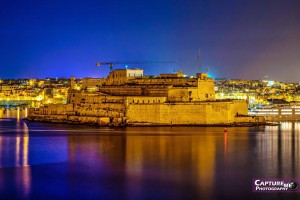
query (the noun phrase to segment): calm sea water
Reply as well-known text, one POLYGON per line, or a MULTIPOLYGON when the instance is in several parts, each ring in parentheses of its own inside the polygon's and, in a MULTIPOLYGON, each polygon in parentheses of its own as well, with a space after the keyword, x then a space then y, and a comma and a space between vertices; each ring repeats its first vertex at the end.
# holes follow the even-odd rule
POLYGON ((240 127, 230 128, 226 134, 223 127, 141 127, 119 128, 104 128, 24 122, 21 118, 25 113, 11 110, 9 114, 0 114, 0 169, 0 199, 300 199, 300 193, 251 193, 252 178, 300 178, 300 123, 284 123, 280 126, 270 126, 255 128, 240 127))

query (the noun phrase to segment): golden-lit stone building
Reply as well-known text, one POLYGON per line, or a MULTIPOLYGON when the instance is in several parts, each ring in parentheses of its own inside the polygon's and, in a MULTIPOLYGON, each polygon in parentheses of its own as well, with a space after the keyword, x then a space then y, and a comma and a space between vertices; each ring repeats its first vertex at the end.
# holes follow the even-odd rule
MULTIPOLYGON (((49 105, 33 111, 29 114, 31 119, 54 121, 60 120, 71 122, 103 124, 157 125, 208 125, 257 122, 262 119, 247 116, 248 112, 248 106, 246 100, 228 100, 218 101, 215 99, 214 80, 210 78, 204 73, 199 73, 194 77, 184 77, 182 72, 171 74, 162 74, 156 77, 143 77, 143 69, 119 69, 111 72, 107 78, 99 80, 97 91, 81 90, 71 89, 68 95, 67 104, 49 105)), ((85 81, 85 88, 89 88, 88 81, 85 81)), ((95 81, 89 81, 94 87, 95 81)))
POLYGON ((127 83, 131 80, 135 79, 139 77, 143 77, 143 70, 141 69, 117 69, 111 72, 106 80, 105 85, 121 85, 127 83))

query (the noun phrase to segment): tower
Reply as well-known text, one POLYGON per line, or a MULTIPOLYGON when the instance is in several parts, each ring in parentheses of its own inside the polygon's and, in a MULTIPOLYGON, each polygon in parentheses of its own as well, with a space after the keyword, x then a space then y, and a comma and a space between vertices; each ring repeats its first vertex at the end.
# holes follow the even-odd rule
POLYGON ((71 90, 75 89, 75 77, 73 76, 71 76, 70 83, 70 88, 71 90))

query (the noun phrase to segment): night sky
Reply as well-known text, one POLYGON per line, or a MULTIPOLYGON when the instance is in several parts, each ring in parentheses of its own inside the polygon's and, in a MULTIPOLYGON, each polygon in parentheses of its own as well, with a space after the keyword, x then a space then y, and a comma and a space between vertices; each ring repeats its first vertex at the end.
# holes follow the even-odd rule
MULTIPOLYGON (((214 77, 249 79, 266 79, 264 78, 288 81, 300 81, 300 0, 159 0, 89 1, 42 0, 37 1, 23 0, 1 0, 0 13, 0 78, 30 78, 61 77, 105 77, 109 70, 109 66, 95 67, 95 61, 178 61, 178 63, 168 64, 129 65, 129 67, 137 67, 144 68, 144 74, 170 73, 180 69, 188 75, 193 75, 200 70, 197 64, 198 49, 200 49, 202 70, 209 68, 209 73, 214 77)), ((115 68, 124 68, 125 65, 120 65, 115 68)))

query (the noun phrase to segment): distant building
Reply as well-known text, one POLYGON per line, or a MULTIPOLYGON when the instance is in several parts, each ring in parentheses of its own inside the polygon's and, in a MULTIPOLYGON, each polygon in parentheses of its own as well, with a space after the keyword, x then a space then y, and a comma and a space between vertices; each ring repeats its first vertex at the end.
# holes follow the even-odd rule
POLYGON ((82 85, 81 89, 85 90, 86 89, 90 87, 98 87, 103 85, 105 79, 101 78, 94 78, 86 77, 88 78, 83 78, 82 81, 82 85))
POLYGON ((184 75, 181 70, 179 72, 172 74, 160 74, 160 77, 163 78, 180 78, 184 76, 184 75))
POLYGON ((117 69, 113 71, 109 74, 109 75, 105 83, 105 85, 121 85, 126 83, 130 80, 141 77, 143 77, 143 70, 141 69, 117 69))

